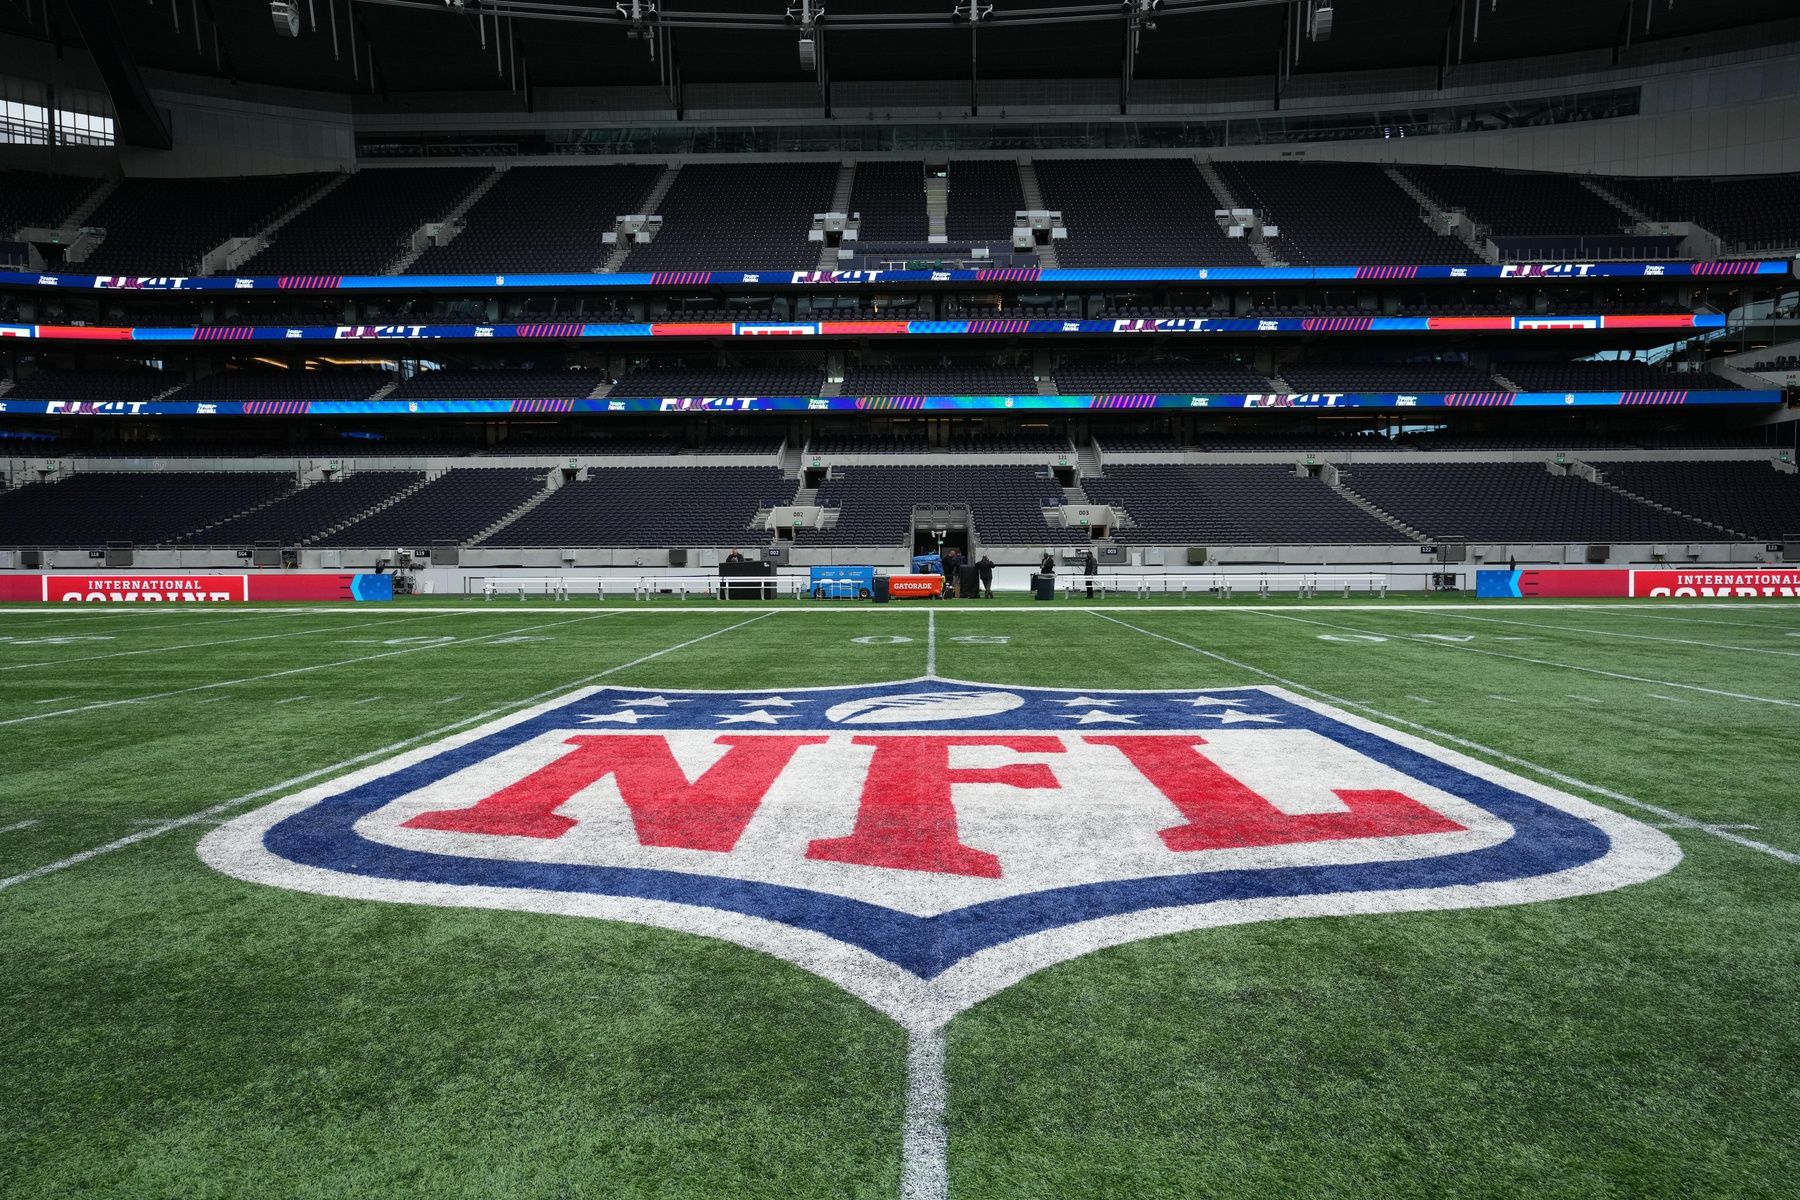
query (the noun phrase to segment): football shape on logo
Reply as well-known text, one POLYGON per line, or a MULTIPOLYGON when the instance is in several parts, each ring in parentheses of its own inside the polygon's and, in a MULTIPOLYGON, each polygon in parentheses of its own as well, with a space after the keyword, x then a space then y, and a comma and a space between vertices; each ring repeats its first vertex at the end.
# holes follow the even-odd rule
POLYGON ((831 723, 850 725, 903 724, 974 719, 992 716, 1019 708, 1024 702, 1022 696, 1006 691, 945 691, 869 697, 837 705, 827 710, 826 717, 831 723))

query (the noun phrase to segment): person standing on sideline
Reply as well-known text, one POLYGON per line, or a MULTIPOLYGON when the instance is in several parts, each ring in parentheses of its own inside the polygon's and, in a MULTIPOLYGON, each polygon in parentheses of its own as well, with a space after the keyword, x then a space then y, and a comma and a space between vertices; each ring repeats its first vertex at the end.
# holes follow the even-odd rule
POLYGON ((725 562, 730 563, 741 563, 745 561, 744 555, 737 549, 733 549, 726 557, 725 562))
POLYGON ((1098 574, 1098 563, 1097 559, 1090 549, 1084 553, 1083 566, 1083 573, 1086 578, 1086 593, 1088 598, 1092 598, 1094 594, 1094 585, 1093 580, 1098 574))
POLYGON ((988 554, 984 552, 983 556, 976 564, 978 575, 980 593, 984 598, 993 599, 993 574, 995 565, 988 554))
POLYGON ((1055 561, 1053 552, 1047 549, 1042 557, 1039 568, 1039 574, 1049 576, 1055 574, 1055 561))

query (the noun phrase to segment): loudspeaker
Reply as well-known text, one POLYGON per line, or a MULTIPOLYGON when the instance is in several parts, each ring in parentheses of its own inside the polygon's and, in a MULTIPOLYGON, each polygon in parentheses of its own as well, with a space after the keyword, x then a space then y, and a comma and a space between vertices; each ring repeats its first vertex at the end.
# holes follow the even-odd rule
POLYGON ((134 552, 130 547, 120 548, 110 545, 106 549, 104 555, 104 563, 107 568, 134 566, 134 552))
POLYGON ((668 553, 669 566, 674 567, 686 567, 688 563, 688 548, 669 548, 668 553))
POLYGON ((1187 551, 1187 564, 1192 565, 1205 565, 1209 557, 1209 548, 1204 546, 1188 546, 1187 551))
POLYGON ((20 551, 20 567, 28 570, 38 570, 42 568, 42 552, 38 550, 26 549, 20 551))
POLYGON ((433 546, 431 550, 431 561, 433 566, 457 566, 459 562, 459 546, 433 546))
POLYGON ((1786 534, 1781 545, 1781 561, 1788 562, 1800 562, 1800 534, 1786 534))
POLYGON ((1590 563, 1604 563, 1610 558, 1610 544, 1590 544, 1587 549, 1586 561, 1590 563))
POLYGON ((1467 561, 1468 553, 1467 544, 1459 542, 1442 542, 1439 546, 1439 556, 1441 562, 1447 563, 1467 561))
POLYGON ((259 546, 253 548, 251 552, 251 565, 258 568, 279 568, 282 564, 282 552, 279 546, 259 546))

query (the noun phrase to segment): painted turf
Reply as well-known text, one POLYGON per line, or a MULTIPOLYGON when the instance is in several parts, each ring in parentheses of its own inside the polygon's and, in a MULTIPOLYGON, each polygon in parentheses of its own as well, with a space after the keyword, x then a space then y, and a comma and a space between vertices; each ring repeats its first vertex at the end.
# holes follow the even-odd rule
MULTIPOLYGON (((941 1026, 933 1027, 931 1038, 915 1038, 909 1042, 907 1071, 909 1084, 904 1139, 907 1167, 902 1177, 908 1195, 929 1196, 941 1195, 947 1176, 941 1164, 945 1137, 944 1130, 943 1043, 941 1026)), ((1316 694, 1340 706, 1357 708, 1384 723, 1401 725, 1421 732, 1434 741, 1460 745, 1484 757, 1500 760, 1555 780, 1564 786, 1569 786, 1664 817, 1676 828, 1696 830, 1778 858, 1791 864, 1800 864, 1800 858, 1741 837, 1727 837, 1731 827, 1704 824, 1622 794, 1569 778, 1496 750, 1381 712, 1355 702, 1325 695, 1305 685, 1282 680, 1282 685, 1316 694)), ((945 607, 946 619, 961 611, 982 613, 1005 612, 1043 613, 1047 611, 1070 612, 1079 611, 1105 618, 1108 613, 1149 612, 1169 616, 1191 612, 1156 606, 1135 607, 1109 606, 1105 610, 1017 606, 1006 608, 988 608, 961 610, 945 607)), ((658 610, 647 605, 642 608, 604 610, 608 612, 675 611, 692 613, 705 611, 741 616, 800 611, 813 612, 820 609, 758 609, 741 606, 724 606, 708 609, 697 607, 658 610)), ((1269 673, 1242 661, 1227 658, 1193 645, 1123 622, 1115 622, 1144 635, 1170 642, 1196 653, 1210 656, 1236 668, 1273 680, 1269 673)), ((309 777, 297 777, 255 794, 227 803, 237 806, 280 793, 311 779, 322 778, 348 768, 352 763, 339 763, 309 777)), ((1452 606, 1432 605, 1408 608, 1395 606, 1372 610, 1367 606, 1308 606, 1307 611, 1355 611, 1363 613, 1388 611, 1443 612, 1452 606)), ((927 661, 929 667, 936 667, 937 635, 937 609, 927 611, 927 661)), ((188 824, 202 824, 217 818, 212 809, 149 831, 150 836, 188 824)), ((569 606, 545 606, 537 609, 525 604, 503 610, 569 612, 569 606)), ((1235 606, 1201 610, 1206 613, 1266 611, 1260 608, 1235 606)), ((383 754, 433 736, 438 730, 372 753, 383 754)), ((1533 604, 1520 606, 1539 610, 1551 607, 1563 607, 1594 611, 1599 606, 1585 605, 1554 606, 1533 604)), ((687 642, 648 657, 654 658, 692 644, 687 642)), ((1491 611, 1497 606, 1485 604, 1477 606, 1456 606, 1491 611)), ((705 636, 714 637, 740 627, 735 625, 705 636)), ((1692 607, 1715 609, 1721 604, 1709 603, 1692 607)), ((648 659, 642 659, 615 669, 622 670, 648 659)), ((469 613, 469 609, 449 609, 450 613, 469 613)), ((101 848, 96 852, 104 853, 121 846, 101 848)), ((9 886, 14 880, 0 881, 0 887, 9 886)), ((497 710, 470 719, 477 721, 497 710)), ((407 613, 422 611, 408 607, 407 613)), ((1278 610, 1291 615, 1292 609, 1278 610)), ((1771 604, 1756 607, 1778 608, 1771 604)), ((311 610, 315 612, 342 610, 311 610)))

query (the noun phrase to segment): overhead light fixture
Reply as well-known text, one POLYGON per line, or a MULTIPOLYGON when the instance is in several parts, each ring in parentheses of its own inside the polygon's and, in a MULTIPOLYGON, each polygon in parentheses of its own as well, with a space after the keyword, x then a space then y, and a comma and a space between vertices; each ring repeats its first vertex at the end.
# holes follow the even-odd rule
POLYGON ((299 37, 300 17, 297 5, 286 0, 272 0, 270 7, 270 15, 276 34, 283 37, 294 38, 299 37))
POLYGON ((1334 22, 1334 12, 1331 0, 1308 0, 1314 4, 1309 14, 1309 36, 1311 41, 1316 43, 1330 40, 1334 22))
POLYGON ((789 23, 799 25, 798 55, 801 69, 810 72, 816 72, 818 63, 817 54, 818 23, 826 16, 823 2, 815 4, 813 0, 801 0, 799 7, 789 7, 784 15, 789 23))

